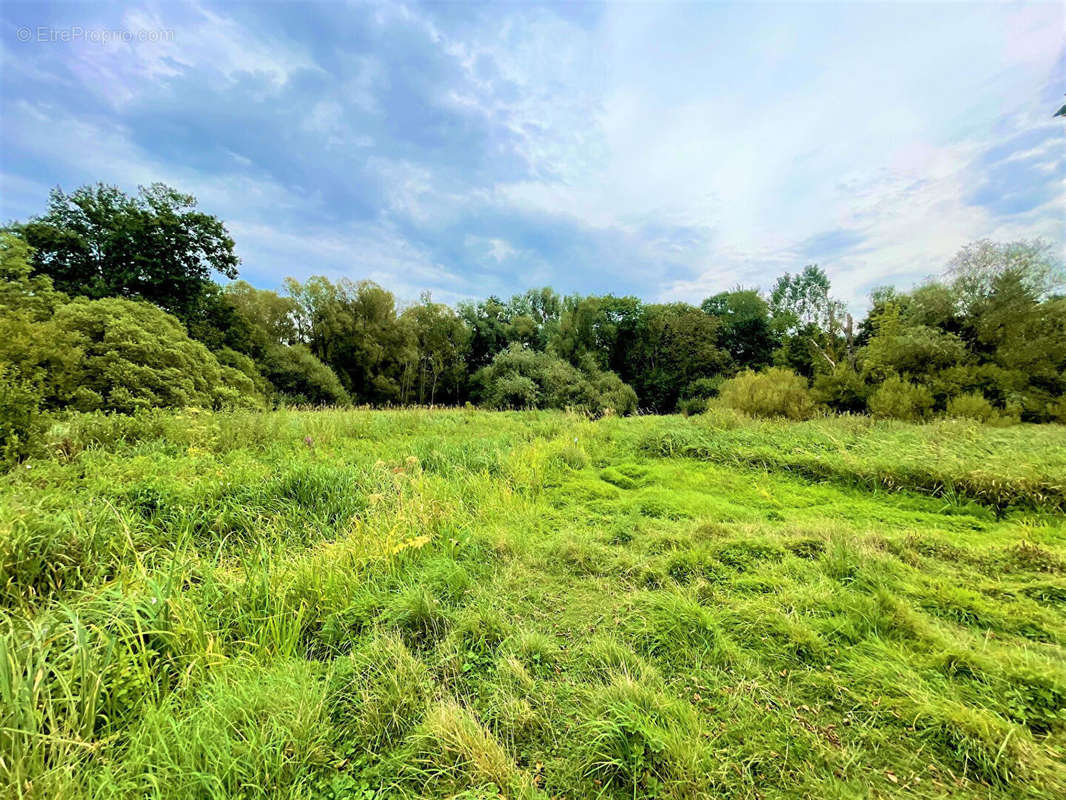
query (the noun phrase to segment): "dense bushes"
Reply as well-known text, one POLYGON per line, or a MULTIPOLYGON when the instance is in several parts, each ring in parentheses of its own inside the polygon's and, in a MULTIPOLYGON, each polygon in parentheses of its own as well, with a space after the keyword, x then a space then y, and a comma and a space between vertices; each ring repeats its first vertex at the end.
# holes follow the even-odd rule
POLYGON ((976 420, 987 424, 1000 425, 1006 425, 1018 422, 1018 413, 996 409, 980 392, 973 392, 951 398, 947 403, 946 412, 948 417, 976 420))
POLYGON ((51 373, 49 402, 55 407, 70 406, 83 411, 102 409, 128 413, 141 408, 195 406, 209 408, 253 407, 262 403, 250 378, 230 367, 223 367, 203 345, 190 339, 178 319, 149 304, 115 298, 92 300, 79 298, 59 308, 50 323, 69 351, 81 354, 78 359, 51 373))
POLYGON ((781 416, 796 420, 807 419, 815 414, 815 404, 804 378, 787 368, 775 367, 760 373, 747 370, 723 384, 720 391, 721 402, 726 406, 754 416, 765 417, 781 416))
POLYGON ((42 398, 39 386, 7 369, 0 368, 0 468, 13 464, 31 453, 44 428, 44 420, 40 407, 42 398))
MULTIPOLYGON (((232 243, 221 222, 195 210, 195 199, 158 185, 131 199, 114 187, 97 186, 53 196, 48 215, 0 232, 0 367, 11 406, 4 442, 29 423, 34 406, 44 413, 65 408, 127 412, 153 407, 255 408, 274 403, 321 405, 461 404, 470 400, 497 409, 572 408, 594 413, 703 413, 710 401, 754 415, 803 419, 820 410, 916 421, 947 415, 1001 424, 1066 420, 1066 297, 1057 294, 1066 283, 1057 255, 1041 242, 980 243, 963 249, 940 278, 907 292, 876 288, 868 316, 858 326, 831 292, 829 276, 815 264, 779 277, 767 294, 741 287, 709 297, 700 307, 683 302, 647 303, 633 296, 561 296, 548 287, 449 307, 426 295, 403 307, 391 292, 373 282, 312 276, 301 282, 288 278, 280 293, 238 281, 220 287, 209 275, 236 275, 232 243), (53 279, 73 296, 54 290, 53 279)), ((24 453, 28 427, 10 447, 24 453)))
POLYGON ((869 408, 873 416, 911 421, 917 421, 927 417, 933 406, 933 395, 927 387, 911 383, 898 376, 894 375, 884 381, 871 396, 869 400, 869 408))
POLYGON ((516 408, 533 408, 580 409, 593 413, 608 411, 619 414, 628 414, 635 410, 637 402, 636 393, 614 374, 596 369, 594 365, 586 364, 584 371, 549 353, 531 350, 521 345, 512 345, 494 358, 491 364, 478 372, 474 377, 475 383, 480 389, 480 401, 486 407, 499 409, 516 408))
POLYGON ((274 345, 268 349, 262 363, 262 372, 285 401, 300 404, 323 405, 341 405, 349 402, 348 395, 334 372, 313 355, 305 345, 274 345))

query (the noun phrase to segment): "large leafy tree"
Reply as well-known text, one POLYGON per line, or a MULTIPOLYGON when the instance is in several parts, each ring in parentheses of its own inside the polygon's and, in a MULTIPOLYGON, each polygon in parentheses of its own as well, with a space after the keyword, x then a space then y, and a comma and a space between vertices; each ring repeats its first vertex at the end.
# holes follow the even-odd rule
POLYGON ((619 377, 634 386, 642 406, 663 413, 673 412, 686 388, 695 381, 721 374, 729 365, 729 355, 718 346, 719 320, 686 303, 644 305, 634 340, 627 353, 626 368, 619 377))
POLYGON ((375 404, 401 402, 404 394, 405 376, 417 359, 416 345, 410 328, 400 321, 393 294, 372 281, 353 282, 343 278, 335 284, 320 276, 314 276, 303 284, 289 279, 285 286, 296 305, 296 333, 307 343, 314 355, 332 368, 354 400, 375 404))
POLYGON ((769 305, 756 290, 738 288, 732 291, 720 293, 704 300, 701 307, 704 312, 717 318, 720 322, 719 345, 730 354, 736 369, 757 369, 771 364, 773 352, 778 343, 772 324, 769 305))
POLYGON ((466 376, 466 366, 465 357, 469 347, 470 331, 462 319, 448 306, 432 302, 427 294, 421 302, 405 310, 401 316, 402 321, 408 325, 413 335, 417 354, 416 372, 411 392, 412 398, 419 403, 435 404, 439 400, 454 401, 459 398, 466 376))
POLYGON ((779 277, 771 290, 769 304, 776 322, 789 334, 813 324, 824 331, 830 331, 843 320, 844 305, 830 296, 831 285, 829 278, 819 266, 811 264, 795 275, 787 273, 779 277))
POLYGON ((773 315, 773 327, 783 338, 782 346, 775 352, 774 361, 809 377, 817 371, 832 371, 843 358, 852 352, 851 321, 842 302, 832 297, 830 280, 822 268, 812 264, 796 275, 787 273, 777 279, 770 293, 769 305, 773 315))
POLYGON ((116 187, 102 184, 82 187, 68 194, 57 188, 51 194, 47 213, 14 227, 35 251, 32 264, 36 273, 52 278, 55 288, 70 295, 93 298, 118 297, 148 301, 186 321, 195 316, 215 274, 235 279, 239 260, 225 226, 218 218, 198 210, 196 198, 159 183, 141 188, 136 196, 129 196, 116 187))
POLYGON ((960 310, 965 313, 997 291, 999 277, 1013 275, 1018 284, 1039 300, 1066 288, 1066 273, 1061 262, 1055 258, 1052 248, 1047 242, 1037 239, 1000 243, 982 240, 966 245, 954 256, 944 273, 944 278, 954 291, 960 310))

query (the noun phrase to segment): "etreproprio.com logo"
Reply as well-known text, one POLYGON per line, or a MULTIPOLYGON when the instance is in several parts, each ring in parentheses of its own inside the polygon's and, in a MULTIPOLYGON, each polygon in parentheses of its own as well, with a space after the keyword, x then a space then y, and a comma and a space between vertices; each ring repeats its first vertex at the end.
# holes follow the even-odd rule
POLYGON ((33 27, 21 26, 16 30, 16 37, 19 42, 50 43, 66 43, 83 42, 103 44, 120 42, 124 43, 145 42, 172 42, 174 38, 174 31, 168 29, 142 30, 96 28, 88 28, 80 26, 62 27, 40 26, 33 27))

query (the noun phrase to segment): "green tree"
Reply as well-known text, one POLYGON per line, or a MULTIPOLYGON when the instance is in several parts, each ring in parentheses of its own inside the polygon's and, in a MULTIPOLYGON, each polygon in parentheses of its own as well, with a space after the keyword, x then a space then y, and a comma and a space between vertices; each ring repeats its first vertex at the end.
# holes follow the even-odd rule
POLYGON ((235 368, 221 365, 202 343, 191 340, 179 320, 151 304, 119 298, 96 300, 80 298, 56 307, 52 317, 21 326, 14 337, 6 319, 0 330, 0 362, 12 365, 20 375, 40 380, 44 407, 127 412, 154 407, 200 407, 209 408, 262 407, 264 400, 251 380, 235 368))
POLYGON ((697 379, 713 377, 729 368, 729 355, 718 346, 719 320, 684 302, 643 306, 634 339, 628 350, 622 378, 631 382, 643 406, 665 414, 675 410, 684 389, 697 379))
POLYGON ((335 284, 320 276, 314 276, 303 284, 287 278, 287 291, 296 303, 296 331, 315 356, 332 368, 354 400, 375 404, 402 402, 405 376, 418 359, 413 335, 408 325, 401 323, 392 294, 372 281, 353 282, 343 278, 335 284))
POLYGON ((458 400, 464 387, 466 375, 466 355, 469 348, 470 332, 463 320, 448 306, 432 302, 427 294, 420 303, 405 310, 401 316, 402 321, 408 324, 413 334, 417 356, 413 396, 419 404, 428 403, 432 404, 440 400, 453 402, 458 400))
POLYGON ((349 395, 334 372, 314 355, 306 345, 300 344, 293 345, 271 344, 267 349, 260 363, 260 370, 276 391, 280 401, 291 404, 329 406, 349 404, 349 395))
POLYGON ((797 275, 786 274, 777 279, 771 291, 769 304, 773 315, 773 327, 782 338, 782 346, 774 353, 774 363, 788 367, 810 378, 817 372, 832 371, 842 359, 853 360, 852 323, 843 303, 831 296, 831 286, 827 274, 816 265, 808 265, 797 275))
POLYGON ((146 300, 186 321, 194 315, 215 273, 235 279, 239 261, 234 252, 234 244, 221 220, 198 210, 195 198, 159 183, 141 188, 134 198, 115 187, 102 184, 82 187, 67 195, 58 187, 51 194, 47 213, 14 227, 34 249, 33 270, 52 279, 56 288, 73 296, 94 298, 115 297, 146 300))
POLYGON ((795 275, 787 273, 778 278, 771 291, 769 305, 778 327, 786 333, 793 334, 811 324, 826 333, 833 333, 842 325, 845 313, 844 304, 830 296, 831 285, 828 276, 819 266, 811 264, 806 266, 802 272, 795 275))
POLYGON ((720 346, 728 352, 736 369, 756 369, 771 364, 773 351, 778 345, 778 339, 773 329, 769 305, 756 290, 738 288, 734 290, 717 294, 704 300, 701 307, 704 312, 718 319, 720 324, 718 336, 720 346))
POLYGON ((642 302, 633 296, 619 297, 612 295, 583 297, 576 295, 566 298, 557 330, 550 344, 552 350, 576 365, 586 358, 592 357, 600 368, 619 372, 625 370, 631 349, 636 340, 644 309, 642 302))

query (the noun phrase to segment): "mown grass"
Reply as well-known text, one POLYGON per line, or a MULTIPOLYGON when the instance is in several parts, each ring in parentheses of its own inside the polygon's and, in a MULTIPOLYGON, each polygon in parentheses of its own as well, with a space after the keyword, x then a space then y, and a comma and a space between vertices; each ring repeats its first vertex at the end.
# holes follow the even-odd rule
POLYGON ((258 414, 154 413, 132 418, 74 417, 52 432, 52 456, 22 465, 0 482, 0 788, 17 798, 732 797, 1066 797, 1066 525, 1062 511, 1066 428, 1051 426, 1002 429, 955 423, 912 426, 847 419, 794 423, 756 422, 715 412, 700 417, 587 420, 562 413, 325 411, 258 414))

